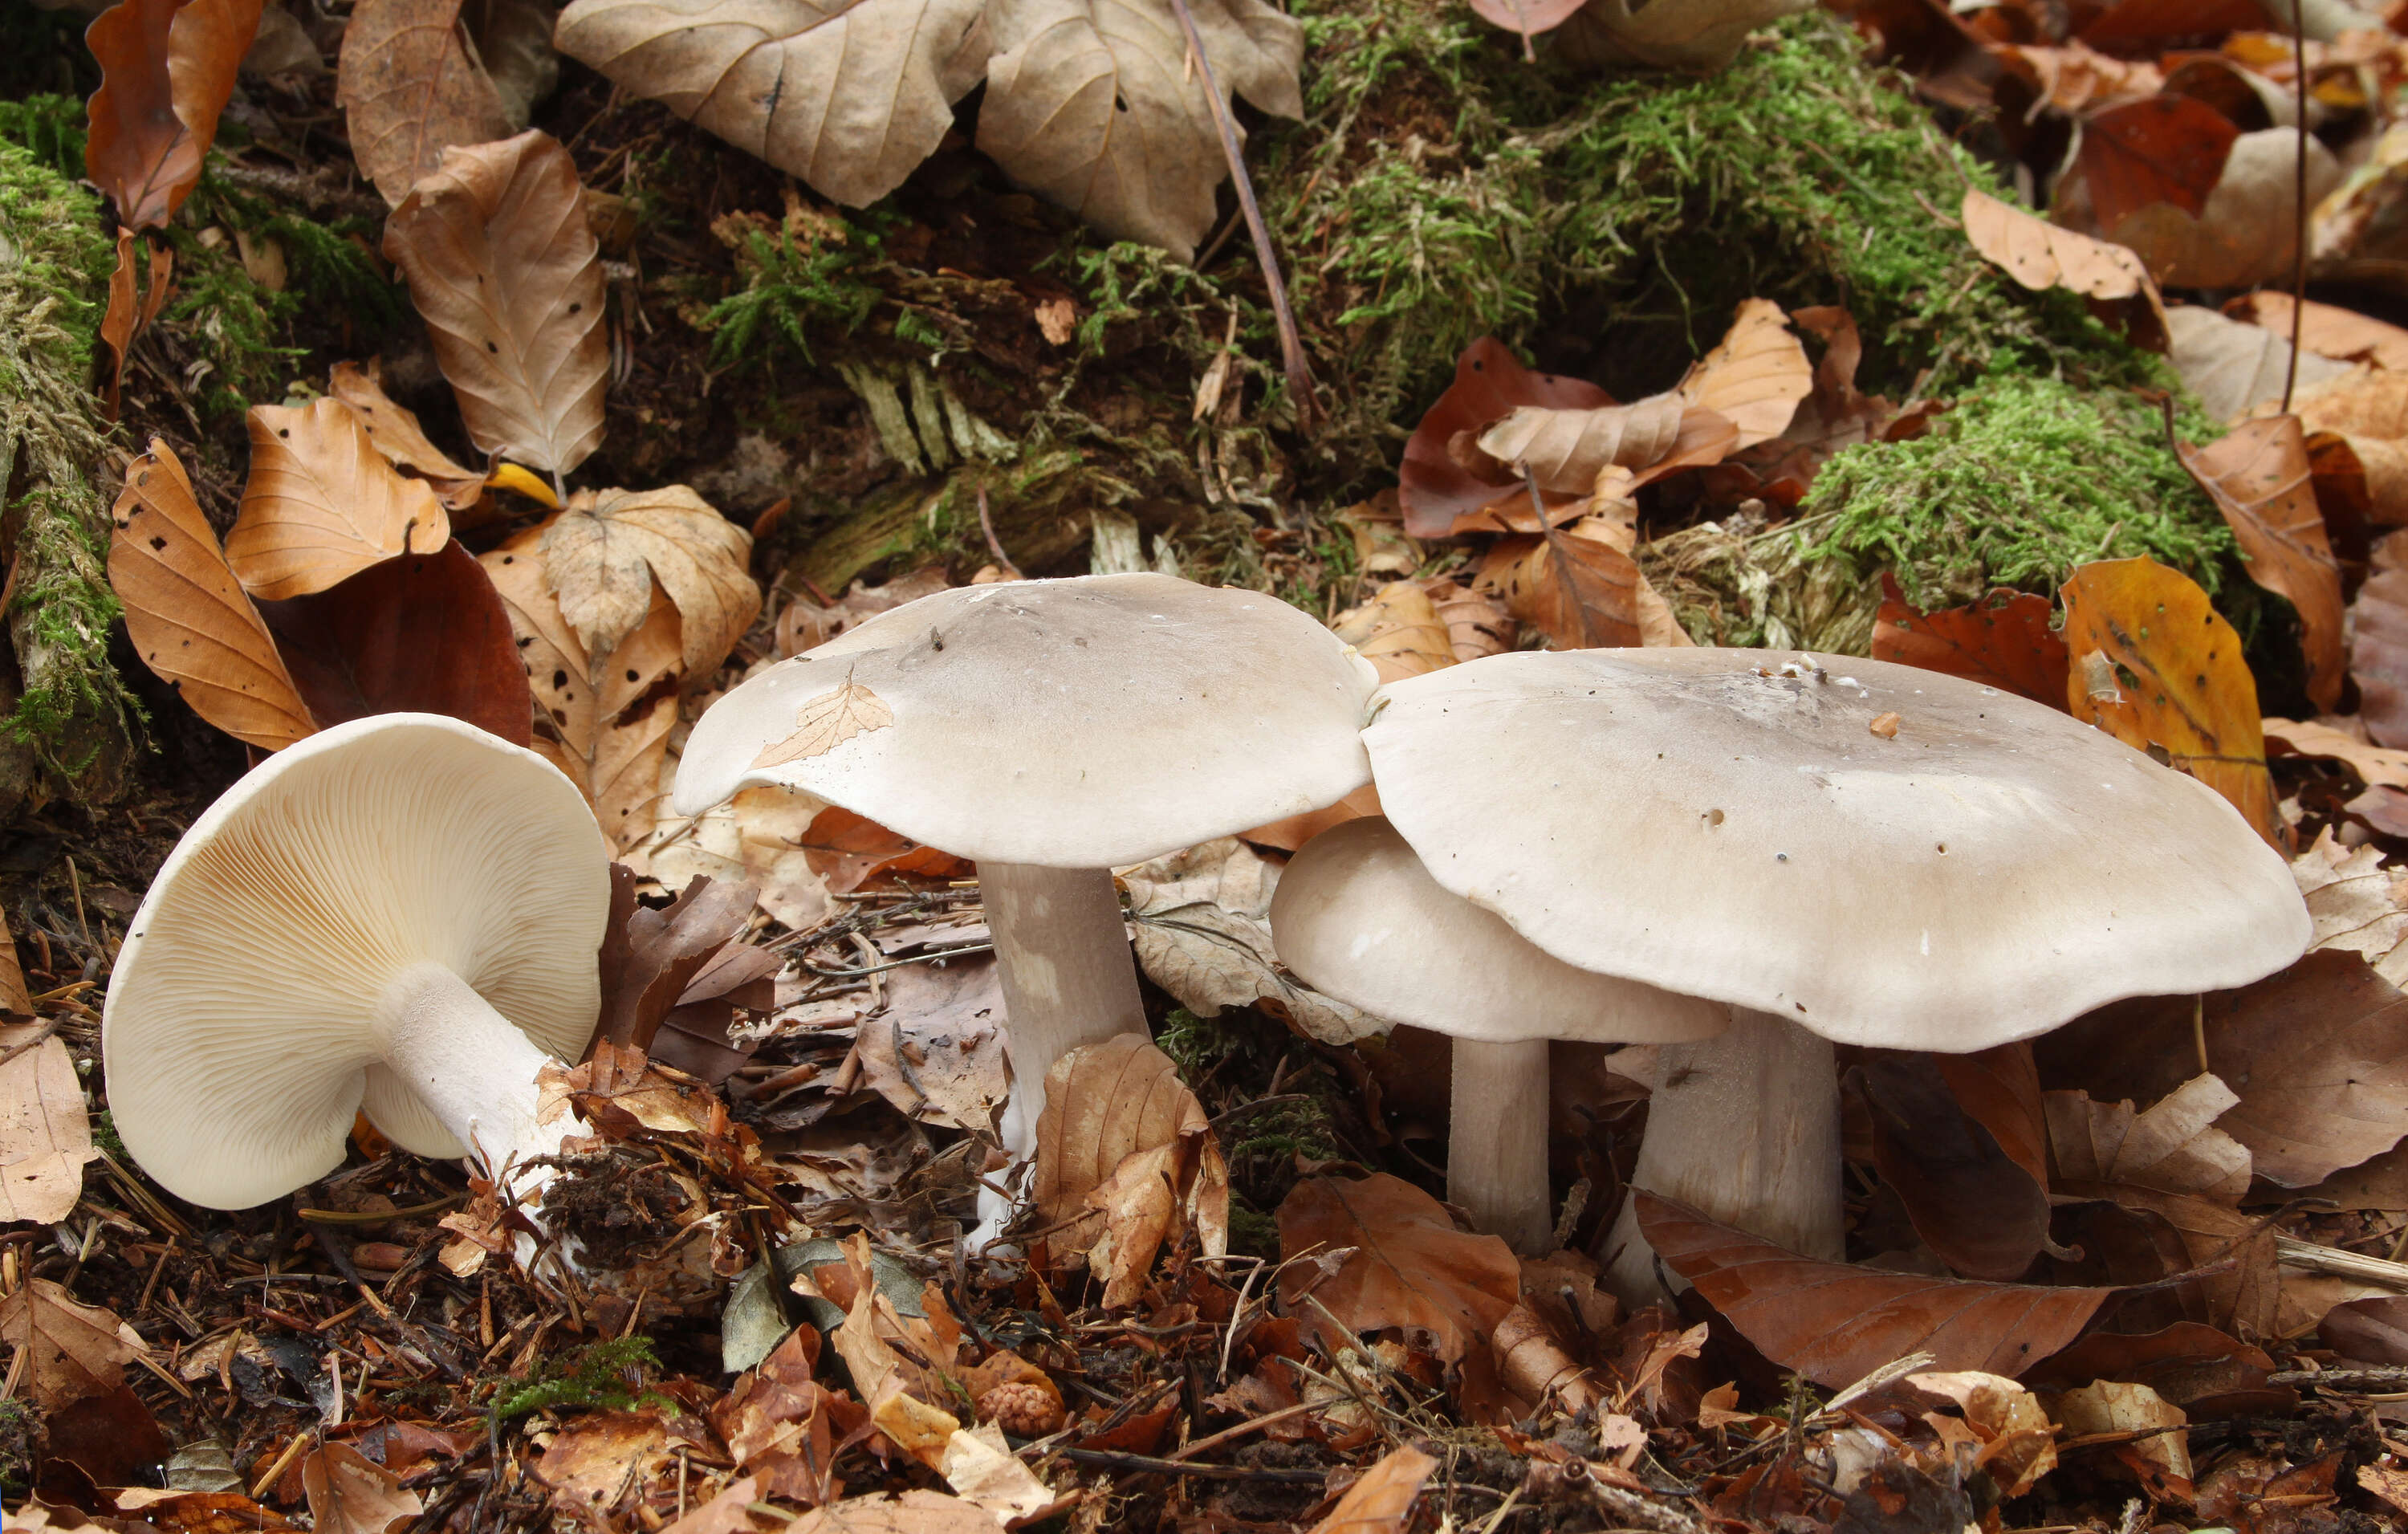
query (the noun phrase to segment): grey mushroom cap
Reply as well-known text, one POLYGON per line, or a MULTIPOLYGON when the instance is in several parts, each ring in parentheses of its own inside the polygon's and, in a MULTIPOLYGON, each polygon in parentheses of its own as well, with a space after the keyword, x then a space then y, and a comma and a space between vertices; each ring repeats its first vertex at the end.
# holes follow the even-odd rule
POLYGON ((1776 1014, 1840 1042, 1960 1053, 2031 1037, 2119 997, 2236 987, 2285 967, 2310 941, 2310 920, 2287 866, 2216 793, 2045 705, 1938 672, 1850 657, 1704 648, 1502 653, 1391 684, 1367 738, 1385 813, 1442 886, 1501 916, 1529 941, 1573 965, 1776 1014), (1870 727, 1885 712, 1899 715, 1891 739, 1870 727))
POLYGON ((1370 778, 1359 732, 1378 681, 1370 667, 1312 617, 1262 592, 1203 586, 1153 573, 998 583, 945 590, 879 615, 812 651, 767 668, 712 705, 695 726, 680 763, 673 803, 681 814, 697 814, 746 787, 778 783, 843 807, 916 840, 965 857, 1060 867, 1096 867, 1130 863, 1332 804, 1370 778))
POLYGON ((1280 961, 1316 988, 1383 1018, 1468 1039, 1503 1043, 1542 1039, 1631 1043, 1677 1042, 1713 1037, 1728 1024, 1724 1005, 1575 968, 1532 945, 1498 917, 1441 888, 1385 818, 1365 817, 1340 824, 1308 841, 1282 873, 1269 911, 1280 961))

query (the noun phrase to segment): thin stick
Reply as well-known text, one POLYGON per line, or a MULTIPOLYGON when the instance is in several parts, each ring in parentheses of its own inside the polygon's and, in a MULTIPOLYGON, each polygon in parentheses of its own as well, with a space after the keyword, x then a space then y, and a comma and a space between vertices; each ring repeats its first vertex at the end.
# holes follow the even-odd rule
POLYGON ((1283 368, 1297 409, 1299 427, 1309 432, 1318 420, 1312 380, 1275 251, 1248 175, 1230 113, 1230 105, 1220 93, 1197 27, 1186 0, 1169 0, 1201 73, 1205 92, 1233 179, 1235 190, 1261 264, 1281 341, 1283 368))
POLYGON ((981 525, 985 540, 996 565, 1007 579, 1017 581, 1024 578, 1020 570, 1008 555, 999 541, 992 519, 986 487, 982 483, 977 490, 977 503, 981 525))
POLYGON ((2292 0, 2298 122, 2295 130, 2295 241, 2291 346, 2281 405, 2282 413, 2289 413, 2295 389, 2303 323, 2306 252, 2308 238, 2307 190, 2306 179, 2308 126, 2308 83, 2304 51, 2303 0, 2292 0))
POLYGON ((2192 1021, 2193 1039, 2200 1075, 2212 1074, 2209 1063, 2208 1053, 2203 1023, 2204 994, 2195 996, 2194 1014, 2192 1021))

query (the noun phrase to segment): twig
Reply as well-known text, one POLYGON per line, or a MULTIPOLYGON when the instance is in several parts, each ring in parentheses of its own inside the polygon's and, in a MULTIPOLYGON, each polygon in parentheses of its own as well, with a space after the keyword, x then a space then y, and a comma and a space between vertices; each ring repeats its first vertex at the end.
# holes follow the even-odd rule
POLYGON ((2281 1266, 2363 1282, 2408 1293, 2408 1265, 2334 1249, 2286 1236, 2275 1236, 2276 1257, 2281 1266))
POLYGON ((1204 90, 1233 179, 1234 187, 1260 262, 1281 341, 1283 368, 1296 406, 1299 429, 1310 432, 1318 418, 1312 380, 1278 260, 1249 177, 1230 113, 1230 106, 1220 92, 1199 32, 1186 0, 1169 0, 1198 66, 1204 90))
POLYGON ((2292 10, 2298 121, 2295 126, 2295 242, 2291 345, 2281 405, 2281 413, 2290 413, 2295 387, 2302 333, 2308 224, 2307 199, 2308 81, 2304 52, 2303 0, 2292 0, 2292 10))
POLYGON ((1168 1457, 1171 1460, 1182 1462, 1237 1439, 1247 1436, 1268 1426, 1317 1410, 1329 1403, 1305 1402, 1278 1410, 1238 1425, 1185 1445, 1168 1457))
POLYGON ((2266 1377, 2270 1384, 2313 1385, 2338 1393, 2386 1392, 2408 1391, 2408 1368, 2393 1366, 2344 1369, 2284 1370, 2271 1373, 2266 1377))
POLYGON ((1074 1463, 1133 1473, 1157 1473, 1211 1480, 1251 1481, 1321 1486, 1327 1483, 1326 1470, 1266 1469, 1226 1465, 1201 1465, 1119 1452, 1066 1448, 1052 1450, 1053 1455, 1074 1463))
POLYGON ((987 488, 981 482, 976 493, 980 523, 986 543, 996 565, 1007 579, 1017 581, 1025 578, 1021 571, 1005 552, 996 534, 991 515, 987 488))

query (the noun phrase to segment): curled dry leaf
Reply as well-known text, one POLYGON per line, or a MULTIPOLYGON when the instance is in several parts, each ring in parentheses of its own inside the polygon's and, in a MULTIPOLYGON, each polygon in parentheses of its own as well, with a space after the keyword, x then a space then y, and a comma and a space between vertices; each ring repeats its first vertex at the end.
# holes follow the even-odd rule
MULTIPOLYGON (((2297 319, 2302 350, 2328 359, 2348 363, 2366 363, 2386 370, 2408 370, 2408 330, 2339 306, 2309 301, 2300 307, 2297 319)), ((2233 299, 2226 307, 2226 313, 2287 338, 2294 331, 2294 301, 2288 293, 2260 290, 2233 299)))
POLYGON ((2044 1182, 2005 1152, 1995 1136, 1961 1108, 1933 1055, 1870 1050, 1848 1076, 1867 1107, 1872 1136, 1874 1164, 1885 1184, 1898 1194, 1917 1234, 1952 1270, 1964 1276, 2006 1281, 2021 1277, 2048 1241, 2049 1206, 2044 1182))
POLYGON ((128 466, 126 483, 114 507, 108 579, 124 609, 129 638, 143 659, 203 719, 246 743, 275 752, 318 729, 255 606, 235 578, 197 502, 181 463, 165 442, 154 438, 150 450, 128 466))
POLYGON ((1886 572, 1870 650, 1873 658, 1920 667, 1992 686, 2062 709, 2067 706, 2070 658, 2066 644, 2053 627, 2056 608, 2045 596, 2002 588, 1966 607, 1921 614, 1905 602, 1893 576, 1886 572))
POLYGON ((1310 1534, 1407 1534, 1414 1503, 1426 1483, 1438 1467, 1438 1460, 1409 1445, 1392 1450, 1365 1471, 1346 1491, 1330 1512, 1313 1527, 1310 1534))
POLYGON ((1258 1005, 1283 1015, 1306 1034, 1326 1043, 1343 1044, 1384 1030, 1383 1022, 1299 982, 1277 963, 1268 915, 1279 871, 1236 839, 1217 839, 1125 870, 1122 878, 1129 892, 1136 956, 1145 974, 1198 1016, 1215 1016, 1225 1008, 1258 1005))
MULTIPOLYGON (((2171 286, 2221 288, 2281 280, 2292 270, 2296 252, 2296 174, 2303 136, 2294 128, 2277 126, 2239 136, 2223 160, 2220 174, 2202 208, 2194 209, 2169 199, 2143 207, 2119 220, 2100 219, 2101 232, 2134 251, 2161 283, 2171 286)), ((2312 133, 2304 137, 2309 204, 2319 201, 2341 179, 2337 161, 2312 133)))
POLYGON ((2355 953, 2330 950, 2310 953, 2288 969, 2252 985, 2205 998, 2203 1021, 2211 1061, 2246 1062, 2238 1103, 2218 1121, 2218 1127, 2249 1149, 2257 1173, 2285 1187, 2303 1187, 2391 1149, 2408 1129, 2408 997, 2355 953))
POLYGON ((226 561, 252 596, 274 601, 324 591, 371 566, 407 552, 432 555, 451 538, 448 515, 427 483, 400 476, 376 446, 357 413, 337 399, 321 398, 305 407, 256 406, 248 414, 251 456, 246 489, 225 544, 226 561))
POLYGON ((262 0, 123 0, 95 20, 87 30, 86 42, 102 71, 102 84, 90 100, 86 174, 116 204, 119 223, 137 230, 166 225, 197 182, 220 117, 234 90, 239 65, 259 26, 262 0))
POLYGON ((2380 849, 2371 843, 2353 850, 2341 847, 2329 826, 2291 865, 2311 915, 2313 927, 2312 952, 2330 949, 2360 954, 2378 975, 2395 985, 2408 983, 2408 869, 2386 866, 2380 849))
POLYGON ((1727 419, 1738 433, 1727 451, 1740 451, 1781 436, 1790 425, 1799 405, 1814 390, 1814 371, 1784 310, 1767 299, 1750 298, 1742 302, 1723 340, 1693 366, 1676 393, 1689 404, 1727 419))
POLYGON ((936 848, 925 846, 840 807, 828 807, 809 820, 801 844, 810 868, 837 894, 849 894, 876 881, 904 875, 931 879, 971 878, 974 865, 936 848))
POLYGON ((1976 251, 2033 292, 2060 287, 2097 299, 2116 300, 2145 294, 2161 309, 2155 282, 2140 259, 2131 250, 2057 225, 2028 211, 1969 187, 1960 205, 1960 217, 1968 238, 1976 251))
POLYGON ((752 537, 683 485, 644 492, 580 491, 542 529, 541 548, 548 582, 563 615, 589 652, 608 652, 646 621, 655 585, 666 593, 680 618, 682 667, 689 678, 701 678, 717 667, 760 610, 761 591, 748 572, 752 537))
POLYGON ((2138 1113, 2130 1101, 2096 1102, 2082 1091, 2050 1091, 2044 1098, 2052 1160, 2059 1177, 2074 1182, 2128 1185, 2175 1194, 2197 1194, 2235 1205, 2248 1189, 2252 1168, 2250 1151, 2214 1124, 2242 1100, 2220 1078, 2204 1073, 2190 1080, 2138 1113))
POLYGON ((1565 410, 1520 406, 1484 429, 1478 438, 1479 451, 1504 466, 1526 466, 1541 489, 1572 495, 1588 495, 1602 472, 1612 467, 1633 471, 1657 464, 1671 451, 1688 407, 1677 394, 1667 393, 1626 406, 1612 406, 1591 410, 1565 410))
POLYGON ((0 1024, 0 1055, 14 1055, 0 1063, 0 1224, 22 1222, 52 1225, 66 1219, 81 1195, 83 1166, 96 1157, 82 1084, 65 1044, 38 1023, 0 1024))
POLYGON ((386 222, 382 250, 407 278, 414 306, 425 321, 437 360, 458 396, 463 421, 477 449, 562 476, 576 468, 600 442, 609 360, 604 320, 605 283, 577 172, 566 151, 548 135, 532 131, 503 141, 444 149, 439 168, 417 181, 386 222))
MULTIPOLYGON (((2325 445, 2329 436, 2338 437, 2349 455, 2343 482, 2350 490, 2362 489, 2367 519, 2386 528, 2408 523, 2408 375, 2381 370, 2371 371, 2315 359, 2322 376, 2313 375, 2302 357, 2301 384, 2295 398, 2295 409, 2314 451, 2325 445)), ((2328 471, 2324 463, 2318 462, 2320 478, 2328 471)))
POLYGON ((1065 1054, 1046 1072, 1044 1106, 1037 1128, 1033 1194, 1041 1222, 1054 1229, 1044 1240, 1050 1253, 1082 1254, 1106 1282, 1106 1307, 1126 1305, 1143 1288, 1159 1248, 1183 1225, 1194 1226, 1205 1255, 1218 1256, 1226 1251, 1228 1186, 1226 1169, 1199 1102, 1179 1077, 1174 1062, 1142 1035, 1125 1034, 1065 1054))
POLYGON ((1646 584, 1624 540, 1591 536, 1593 517, 1570 528, 1543 537, 1512 537, 1497 540, 1484 555, 1477 576, 1478 588, 1494 594, 1508 612, 1540 630, 1555 649, 1638 646, 1643 641, 1641 595, 1646 584))
POLYGON ((379 452, 395 467, 415 472, 431 485, 448 510, 458 512, 475 504, 485 492, 485 476, 453 460, 427 438, 416 415, 385 394, 377 366, 344 361, 336 363, 330 373, 329 394, 352 409, 379 452))
POLYGON ((1010 1091, 1005 1047, 1005 1012, 998 972, 991 955, 976 954, 939 964, 910 964, 886 977, 884 1011, 857 1025, 855 1054, 864 1084, 885 1097, 896 1110, 911 1119, 993 1135, 996 1114, 1010 1091))
POLYGON ((1587 66, 1637 63, 1661 68, 1707 73, 1722 68, 1735 57, 1750 31, 1809 7, 1810 0, 1651 0, 1642 7, 1632 7, 1627 0, 1591 0, 1559 33, 1561 53, 1571 63, 1587 66))
POLYGON ((421 1497, 402 1484, 402 1477, 346 1444, 330 1442, 309 1453, 300 1463, 302 1483, 315 1534, 388 1534, 423 1512, 421 1497))
POLYGON ((2338 707, 2344 677, 2344 623, 2342 581, 2311 480, 2307 441, 2296 416, 2279 415, 2248 421, 2203 450, 2177 442, 2176 452, 2186 470, 2219 508, 2241 547, 2249 575, 2258 584, 2288 599, 2300 616, 2307 668, 2306 692, 2321 710, 2338 707))
POLYGON ((1386 583, 1364 605, 1340 613, 1331 623, 1331 629, 1374 667, 1384 682, 1457 664, 1453 638, 1424 583, 1405 579, 1386 583))
POLYGON ((141 1337, 111 1312, 78 1302, 64 1287, 49 1280, 35 1278, 0 1299, 0 1340, 19 1350, 22 1364, 12 1363, 12 1370, 22 1370, 22 1389, 36 1404, 53 1412, 81 1399, 109 1394, 122 1385, 124 1366, 148 1352, 141 1337))
POLYGON ((1585 411, 1613 405, 1611 394, 1583 380, 1535 372, 1524 366, 1500 341, 1484 336, 1459 355, 1454 382, 1426 411, 1402 451, 1398 492, 1405 533, 1417 538, 1452 537, 1459 520, 1475 514, 1502 495, 1521 493, 1518 481, 1484 479, 1463 466, 1450 452, 1450 445, 1459 433, 1477 432, 1521 406, 1585 411))
POLYGON ((529 682, 507 609, 477 559, 454 539, 432 554, 410 553, 375 565, 321 593, 262 605, 261 611, 311 715, 324 726, 381 712, 412 711, 449 714, 518 745, 529 746, 532 706, 529 682))
POLYGON ((1973 1369, 2013 1377, 2068 1344, 2085 1328, 2113 1291, 2090 1287, 2044 1287, 1896 1274, 1805 1258, 1712 1221, 1686 1206, 1640 1189, 1634 1192, 1641 1231, 1657 1254, 1772 1361, 1830 1389, 1843 1387, 1900 1356, 1928 1352, 1940 1371, 1973 1369))
POLYGON ((2187 1444, 2186 1415, 2145 1384, 2102 1380, 2066 1392, 2055 1400, 2058 1423, 2071 1434, 2127 1440, 2113 1444, 2111 1451, 2153 1496, 2190 1500, 2192 1466, 2187 1444))
POLYGON ((2271 844, 2281 845, 2281 825, 2264 752, 2255 682, 2243 656, 2239 638, 2199 586, 2179 571, 2143 557, 2081 565, 2062 587, 2065 640, 2073 658, 2067 695, 2073 717, 2094 724, 2138 750, 2161 749, 2170 764, 2218 790, 2271 844))
POLYGON ((1349 1340, 1328 1336, 1320 1310, 1304 1307, 1306 1294, 1355 1334, 1397 1329, 1449 1364, 1459 1362, 1473 1345, 1483 1345, 1519 1300, 1520 1268, 1504 1240, 1460 1231, 1438 1200, 1393 1175, 1378 1174, 1357 1181, 1320 1178, 1299 1182, 1279 1207, 1283 1301, 1335 1356, 1349 1340), (1326 1278, 1314 1257, 1334 1257, 1349 1253, 1326 1278))
POLYGON ((343 108, 354 160, 390 206, 400 206, 416 181, 438 169, 444 149, 506 139, 513 130, 494 84, 472 51, 461 19, 462 0, 359 0, 343 35, 337 79, 337 104, 343 108))

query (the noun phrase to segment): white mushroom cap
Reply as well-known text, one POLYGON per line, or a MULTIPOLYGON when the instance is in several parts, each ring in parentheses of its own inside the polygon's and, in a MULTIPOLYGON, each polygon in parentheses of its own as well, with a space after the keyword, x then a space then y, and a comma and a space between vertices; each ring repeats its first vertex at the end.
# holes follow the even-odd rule
POLYGON ((584 1049, 599 1011, 596 953, 609 910, 609 855, 594 816, 571 782, 540 757, 451 717, 385 713, 337 725, 280 752, 235 784, 193 824, 154 880, 116 961, 103 1021, 108 1096, 119 1134, 144 1168, 174 1195, 213 1208, 245 1208, 280 1196, 338 1167, 357 1109, 406 1149, 453 1157, 467 1152, 381 1061, 371 1021, 388 986, 404 969, 431 963, 450 968, 540 1047, 572 1060, 584 1049))
POLYGON ((1122 574, 950 588, 882 614, 810 652, 767 668, 712 705, 694 728, 680 763, 674 802, 679 813, 695 814, 747 787, 776 782, 841 806, 918 841, 971 859, 1077 868, 1131 863, 1333 803, 1369 780, 1359 732, 1377 678, 1368 664, 1310 616, 1262 592, 1201 585, 1157 574, 1122 574))
POLYGON ((1395 682, 1367 738, 1385 813, 1442 886, 1504 917, 1526 939, 1571 964, 1780 1015, 1840 1042, 1964 1053, 2045 1032, 2097 1006, 2126 996, 2237 987, 2289 964, 2310 940, 2310 919, 2285 861, 2209 788, 2042 704, 1940 673, 1868 660, 1729 648, 1506 653, 1395 682), (1894 739, 1870 728, 1885 712, 1898 715, 1894 739))
POLYGON ((1727 1010, 1720 1004, 1575 968, 1528 943, 1499 918, 1442 889, 1385 819, 1367 816, 1341 824, 1308 841, 1282 873, 1269 911, 1279 959, 1313 986, 1386 1020, 1488 1043, 1552 1039, 1656 1043, 1713 1037, 1727 1025, 1727 1010))

